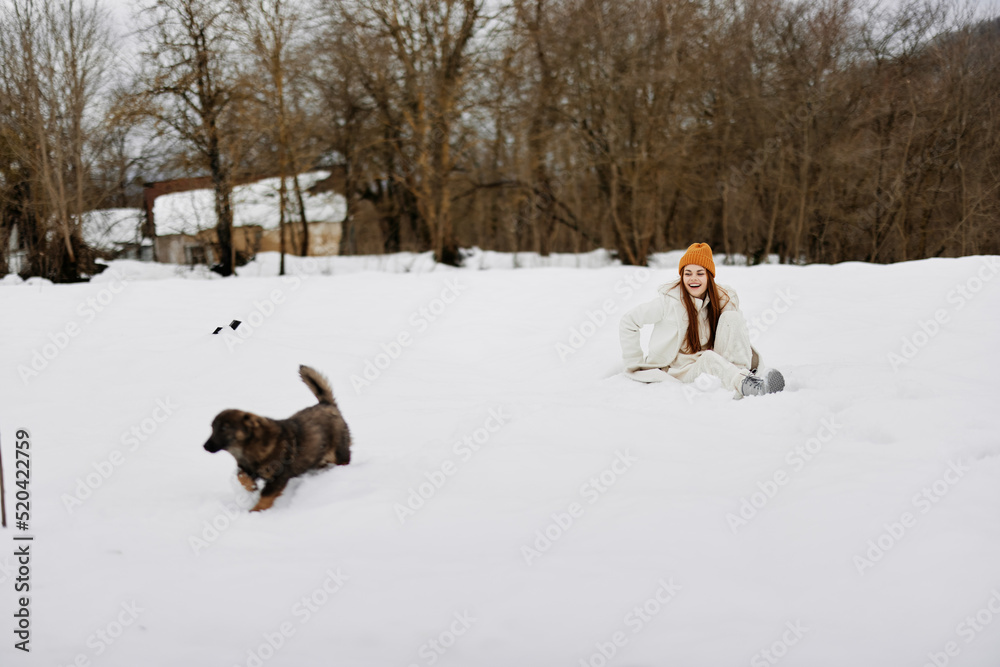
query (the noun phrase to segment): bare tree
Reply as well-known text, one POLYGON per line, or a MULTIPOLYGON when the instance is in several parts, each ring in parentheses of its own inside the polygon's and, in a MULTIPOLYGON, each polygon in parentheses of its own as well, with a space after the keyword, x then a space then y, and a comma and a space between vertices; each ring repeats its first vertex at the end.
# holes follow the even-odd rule
POLYGON ((298 176, 301 170, 314 162, 317 156, 309 150, 308 141, 310 134, 309 119, 296 102, 307 67, 304 48, 309 27, 302 18, 304 6, 294 0, 237 0, 240 26, 245 45, 262 74, 263 85, 256 91, 255 100, 261 112, 259 128, 276 150, 279 177, 279 200, 281 239, 281 271, 283 275, 286 235, 286 219, 294 206, 300 222, 300 232, 296 235, 293 228, 287 231, 300 240, 293 244, 298 255, 308 255, 309 231, 303 195, 298 176), (288 192, 289 181, 293 192, 288 192))
POLYGON ((393 57, 391 73, 399 76, 392 84, 398 97, 394 104, 386 98, 379 108, 390 131, 387 144, 399 151, 409 173, 404 183, 414 198, 422 223, 427 227, 431 247, 438 261, 452 265, 460 262, 452 212, 452 179, 457 163, 453 145, 467 87, 467 76, 471 66, 473 39, 484 20, 482 0, 362 0, 349 16, 353 24, 366 33, 365 46, 373 53, 383 50, 393 57))
POLYGON ((92 166, 104 133, 101 98, 111 73, 111 35, 107 15, 99 5, 78 0, 53 1, 11 0, 0 7, 0 71, 3 105, 1 112, 6 159, 3 166, 5 186, 4 225, 8 239, 15 225, 27 252, 27 271, 62 281, 74 281, 93 271, 93 254, 83 245, 80 216, 97 202, 98 197, 91 179, 92 166))
POLYGON ((140 16, 144 44, 140 94, 144 101, 142 111, 154 120, 158 133, 176 138, 190 151, 191 165, 206 171, 211 178, 215 195, 216 233, 219 256, 218 271, 225 276, 232 275, 236 264, 236 255, 232 237, 233 217, 231 197, 237 168, 246 147, 240 134, 241 104, 245 99, 246 91, 236 52, 233 5, 209 0, 154 0, 143 7, 140 16))
POLYGON ((407 247, 404 236, 417 238, 417 214, 409 191, 405 186, 407 176, 402 168, 400 141, 402 122, 395 102, 391 55, 366 47, 368 34, 338 7, 328 15, 322 31, 313 76, 322 101, 322 115, 329 120, 324 134, 325 144, 342 159, 345 172, 344 185, 347 206, 340 252, 344 256, 361 252, 380 253, 395 253, 407 247), (360 230, 359 210, 366 204, 373 210, 376 224, 360 230))

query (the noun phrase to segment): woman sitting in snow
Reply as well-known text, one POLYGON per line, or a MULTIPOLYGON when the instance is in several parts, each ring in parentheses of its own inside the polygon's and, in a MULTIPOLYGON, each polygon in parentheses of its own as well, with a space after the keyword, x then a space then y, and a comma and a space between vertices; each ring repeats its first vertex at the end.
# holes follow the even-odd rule
POLYGON ((724 386, 736 391, 734 398, 778 392, 785 386, 781 372, 772 369, 763 377, 756 375, 761 355, 751 346, 747 325, 740 312, 737 295, 732 288, 715 284, 715 266, 711 249, 706 243, 695 243, 690 246, 679 263, 680 280, 660 286, 658 298, 627 311, 620 322, 620 337, 624 362, 627 376, 641 382, 660 382, 671 376, 689 384, 703 373, 719 378, 724 386), (644 357, 640 342, 640 329, 646 324, 654 324, 648 352, 644 357))

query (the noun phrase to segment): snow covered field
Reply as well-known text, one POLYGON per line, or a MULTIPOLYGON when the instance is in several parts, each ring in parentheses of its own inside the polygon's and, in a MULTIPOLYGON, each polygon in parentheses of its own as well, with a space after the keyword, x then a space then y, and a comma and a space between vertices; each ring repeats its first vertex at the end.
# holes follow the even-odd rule
POLYGON ((206 279, 202 273, 121 262, 89 284, 0 283, 0 416, 9 518, 14 519, 15 432, 31 433, 30 655, 14 649, 18 605, 15 527, 0 533, 0 663, 7 665, 211 666, 714 667, 725 665, 995 667, 1000 659, 1000 384, 1000 257, 937 259, 891 265, 721 266, 717 279, 736 288, 764 364, 783 370, 789 387, 781 394, 735 401, 717 383, 641 385, 619 375, 618 318, 676 275, 677 253, 660 257, 655 270, 630 267, 455 270, 384 257, 382 268, 298 262, 298 276, 274 277, 270 259, 244 268, 240 279, 206 279), (352 464, 296 480, 270 511, 250 515, 230 457, 202 450, 214 414, 230 406, 281 419, 314 401, 296 373, 301 362, 327 374, 354 436, 352 464), (235 333, 210 335, 236 317, 245 323, 235 333))

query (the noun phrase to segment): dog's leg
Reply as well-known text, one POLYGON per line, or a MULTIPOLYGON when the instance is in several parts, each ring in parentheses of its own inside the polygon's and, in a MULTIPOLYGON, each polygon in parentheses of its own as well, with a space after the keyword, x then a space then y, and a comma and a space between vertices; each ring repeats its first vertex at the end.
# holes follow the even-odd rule
POLYGON ((245 472, 241 468, 237 473, 237 478, 240 483, 247 491, 254 492, 257 490, 256 482, 245 472))
POLYGON ((331 465, 342 465, 349 462, 349 451, 348 453, 346 462, 342 460, 342 456, 337 449, 327 451, 321 460, 320 465, 324 467, 331 465))
POLYGON ((342 436, 338 438, 336 443, 332 449, 327 451, 322 461, 324 464, 343 465, 349 464, 351 459, 350 444, 349 436, 342 436))
POLYGON ((274 480, 268 481, 261 493, 261 496, 258 502, 250 511, 254 512, 265 510, 271 507, 277 498, 281 494, 288 482, 288 478, 283 477, 274 480))

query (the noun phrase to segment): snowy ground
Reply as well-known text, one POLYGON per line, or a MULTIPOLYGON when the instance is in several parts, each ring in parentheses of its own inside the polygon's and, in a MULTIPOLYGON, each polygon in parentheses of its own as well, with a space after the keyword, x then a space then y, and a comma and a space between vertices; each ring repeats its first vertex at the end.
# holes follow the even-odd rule
POLYGON ((0 284, 0 430, 12 519, 15 432, 31 432, 30 655, 15 650, 15 528, 0 533, 0 661, 4 665, 278 666, 715 667, 723 665, 996 667, 1000 652, 1000 441, 997 428, 1000 304, 1000 258, 938 259, 891 265, 717 267, 719 280, 736 288, 764 363, 785 372, 785 393, 736 401, 716 383, 641 385, 619 375, 618 318, 676 275, 675 255, 654 271, 621 266, 591 269, 343 271, 299 263, 303 276, 267 277, 267 262, 246 268, 239 279, 205 279, 180 269, 150 281, 134 263, 120 263, 90 284, 56 286, 38 280, 0 284), (247 514, 231 457, 202 450, 214 414, 229 406, 282 418, 313 401, 295 373, 301 362, 327 373, 355 438, 351 465, 300 479, 267 513, 247 514), (210 333, 236 317, 246 337, 210 333))

